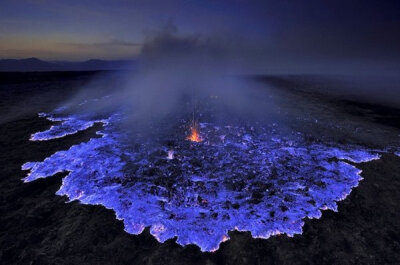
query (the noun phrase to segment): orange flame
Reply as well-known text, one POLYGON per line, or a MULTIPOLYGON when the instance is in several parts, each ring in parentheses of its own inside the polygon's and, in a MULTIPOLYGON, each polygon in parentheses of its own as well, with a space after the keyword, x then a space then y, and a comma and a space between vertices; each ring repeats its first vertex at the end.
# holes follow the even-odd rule
POLYGON ((193 124, 190 128, 191 132, 191 136, 190 134, 186 139, 194 142, 200 142, 204 139, 201 138, 196 124, 193 124))

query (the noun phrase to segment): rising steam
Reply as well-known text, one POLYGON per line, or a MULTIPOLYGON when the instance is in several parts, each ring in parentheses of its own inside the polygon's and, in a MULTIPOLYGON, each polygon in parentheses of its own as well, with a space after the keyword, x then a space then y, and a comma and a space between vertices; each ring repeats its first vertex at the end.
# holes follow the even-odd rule
MULTIPOLYGON (((140 129, 146 129, 150 126, 162 122, 171 117, 175 119, 186 118, 181 115, 185 113, 192 114, 192 119, 198 120, 202 114, 212 108, 217 111, 210 119, 225 119, 229 116, 246 119, 262 115, 272 117, 268 114, 273 109, 269 90, 264 83, 262 89, 253 81, 238 76, 240 67, 233 58, 230 48, 221 45, 221 41, 198 35, 179 35, 174 26, 169 26, 147 37, 141 54, 137 61, 138 66, 132 71, 116 74, 110 78, 114 80, 112 85, 108 82, 109 88, 107 93, 111 94, 106 101, 99 100, 85 105, 85 111, 100 113, 122 110, 129 116, 125 125, 129 128, 140 129)), ((73 105, 81 101, 83 97, 97 97, 106 90, 99 91, 99 82, 96 82, 69 103, 73 105)))

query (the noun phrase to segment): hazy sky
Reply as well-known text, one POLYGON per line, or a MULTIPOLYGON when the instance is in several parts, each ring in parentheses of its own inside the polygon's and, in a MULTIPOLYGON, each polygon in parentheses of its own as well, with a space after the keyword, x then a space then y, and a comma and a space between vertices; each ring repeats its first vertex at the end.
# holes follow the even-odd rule
POLYGON ((0 58, 14 58, 37 57, 49 60, 85 60, 90 58, 113 59, 133 58, 139 54, 147 37, 168 23, 172 23, 177 27, 179 34, 196 34, 224 39, 243 44, 240 52, 261 57, 275 65, 299 62, 315 66, 327 62, 350 61, 357 64, 365 62, 383 62, 390 67, 396 66, 400 55, 400 1, 380 0, 363 0, 359 1, 343 0, 255 0, 228 0, 99 0, 0 0, 0 58))

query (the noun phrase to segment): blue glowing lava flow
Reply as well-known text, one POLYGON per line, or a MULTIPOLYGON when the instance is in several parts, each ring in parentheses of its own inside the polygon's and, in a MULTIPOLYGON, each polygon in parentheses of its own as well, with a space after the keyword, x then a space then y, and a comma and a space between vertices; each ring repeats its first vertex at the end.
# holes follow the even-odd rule
POLYGON ((130 234, 140 234, 146 226, 160 243, 177 236, 177 243, 182 245, 195 244, 203 251, 215 251, 223 241, 229 239, 228 230, 250 231, 254 238, 264 238, 283 233, 289 236, 301 233, 304 218, 319 218, 323 209, 337 210, 336 202, 344 199, 361 180, 360 171, 352 163, 364 162, 379 158, 377 154, 356 146, 351 147, 334 144, 309 143, 303 134, 296 132, 281 135, 276 124, 257 128, 242 126, 222 126, 210 123, 201 123, 200 129, 203 141, 199 143, 187 142, 184 135, 174 134, 173 144, 155 144, 148 140, 135 141, 121 130, 119 125, 123 122, 123 114, 115 114, 105 119, 89 119, 75 115, 65 116, 53 114, 40 114, 51 120, 60 122, 48 130, 32 135, 31 140, 47 140, 62 137, 85 129, 97 122, 103 123, 103 129, 96 134, 102 136, 74 146, 67 150, 58 151, 41 162, 26 162, 21 169, 30 171, 24 181, 28 182, 48 177, 60 172, 68 172, 57 195, 67 195, 70 200, 79 200, 82 204, 99 205, 114 210, 118 219, 123 220, 125 229, 130 234))

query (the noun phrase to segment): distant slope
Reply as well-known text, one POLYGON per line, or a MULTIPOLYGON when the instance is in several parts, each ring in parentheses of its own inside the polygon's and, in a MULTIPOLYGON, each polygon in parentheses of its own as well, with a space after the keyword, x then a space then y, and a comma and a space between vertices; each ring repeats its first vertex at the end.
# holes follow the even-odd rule
POLYGON ((4 59, 0 60, 0 72, 15 72, 56 71, 86 71, 109 70, 120 70, 133 68, 135 63, 134 61, 122 60, 111 61, 103 60, 98 60, 94 59, 82 62, 66 62, 62 61, 52 62, 45 61, 35 58, 29 58, 27 59, 4 59))

